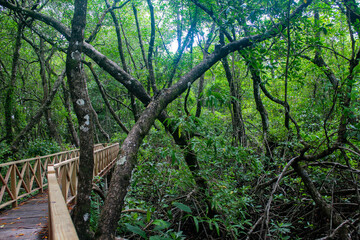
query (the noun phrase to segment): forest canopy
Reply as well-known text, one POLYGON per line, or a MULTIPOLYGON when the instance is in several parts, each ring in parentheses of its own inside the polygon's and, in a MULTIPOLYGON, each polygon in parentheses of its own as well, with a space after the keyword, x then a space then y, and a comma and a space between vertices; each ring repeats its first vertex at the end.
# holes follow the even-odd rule
POLYGON ((5 162, 52 153, 75 147, 80 147, 79 187, 73 219, 80 239, 113 239, 119 236, 132 239, 357 239, 360 233, 360 193, 359 188, 360 160, 360 65, 360 8, 357 0, 149 0, 73 0, 0 0, 0 99, 0 161, 5 162), (94 143, 120 142, 121 148, 111 175, 99 182, 94 192, 92 181, 94 143))

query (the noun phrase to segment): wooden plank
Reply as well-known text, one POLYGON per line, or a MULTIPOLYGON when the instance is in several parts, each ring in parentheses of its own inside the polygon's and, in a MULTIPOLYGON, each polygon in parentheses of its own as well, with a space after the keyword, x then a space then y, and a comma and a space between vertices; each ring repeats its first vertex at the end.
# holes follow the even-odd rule
POLYGON ((49 216, 50 222, 49 226, 50 230, 49 232, 49 236, 51 240, 65 240, 69 239, 74 240, 78 239, 78 237, 74 226, 72 220, 68 211, 67 206, 63 197, 56 177, 55 170, 53 166, 48 166, 48 171, 49 193, 49 216))

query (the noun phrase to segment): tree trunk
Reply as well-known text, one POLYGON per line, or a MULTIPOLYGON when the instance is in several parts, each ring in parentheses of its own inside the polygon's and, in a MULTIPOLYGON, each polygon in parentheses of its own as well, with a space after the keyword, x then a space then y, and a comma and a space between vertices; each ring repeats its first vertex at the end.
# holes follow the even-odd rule
MULTIPOLYGON (((75 44, 75 36, 82 35, 80 29, 84 31, 86 7, 86 1, 75 1, 75 10, 73 22, 73 28, 70 35, 70 31, 58 21, 54 21, 49 17, 39 13, 30 11, 22 11, 22 8, 14 5, 4 0, 0 0, 0 4, 23 14, 28 14, 45 22, 51 25, 63 34, 70 42, 67 58, 67 62, 68 76, 76 78, 70 81, 81 81, 85 82, 80 63, 81 55, 82 50, 112 76, 121 83, 137 97, 142 101, 149 103, 130 132, 122 145, 117 161, 113 178, 112 178, 108 195, 100 217, 98 230, 96 236, 100 239, 111 239, 114 235, 123 205, 125 196, 129 185, 133 169, 136 163, 136 154, 143 139, 146 135, 157 117, 166 107, 170 103, 177 98, 197 79, 215 64, 230 53, 236 51, 242 50, 256 43, 272 38, 278 34, 277 29, 287 27, 281 22, 275 25, 262 34, 245 37, 219 48, 204 61, 200 63, 183 76, 173 85, 169 88, 163 90, 151 100, 140 82, 120 68, 112 61, 108 59, 89 44, 82 41, 75 44), (83 49, 75 47, 82 45, 83 49), (82 10, 78 6, 82 4, 82 10)), ((309 0, 292 11, 292 16, 297 16, 313 1, 309 0)), ((84 108, 76 105, 77 103, 82 106, 86 105, 85 99, 80 99, 72 98, 76 108, 75 111, 80 112, 84 108)), ((79 113, 80 127, 82 131, 90 130, 83 125, 89 122, 84 122, 79 113)), ((79 177, 79 185, 85 181, 79 177)), ((86 220, 88 215, 79 215, 86 220)), ((81 145, 85 144, 81 136, 81 145)), ((89 187, 91 191, 91 181, 89 181, 89 187)), ((72 91, 81 90, 81 88, 72 90, 72 91)), ((84 190, 80 185, 80 190, 84 190)), ((82 159, 79 163, 83 164, 82 159)), ((70 85, 71 88, 75 87, 70 85)))
POLYGON ((138 18, 137 10, 134 4, 134 2, 132 2, 132 6, 135 19, 136 26, 137 30, 139 43, 142 55, 144 62, 146 68, 149 69, 148 64, 148 62, 145 53, 144 47, 143 45, 141 31, 139 23, 138 18))
POLYGON ((17 71, 19 62, 21 43, 22 33, 24 28, 24 24, 19 22, 18 26, 13 55, 12 64, 12 69, 7 91, 6 92, 4 108, 5 121, 4 126, 5 124, 5 132, 6 130, 5 140, 8 144, 12 143, 14 139, 13 128, 13 111, 15 111, 14 100, 14 95, 16 80, 17 71))
POLYGON ((257 64, 255 63, 257 62, 249 60, 248 63, 252 78, 253 84, 253 89, 254 97, 256 105, 256 108, 261 116, 263 133, 266 139, 267 134, 268 136, 269 124, 268 115, 265 107, 263 104, 260 93, 260 88, 261 80, 259 71, 256 66, 253 66, 257 64))
MULTIPOLYGON (((240 100, 234 81, 227 58, 228 57, 224 57, 221 61, 224 69, 229 86, 232 99, 231 100, 232 112, 231 117, 232 115, 233 135, 235 139, 236 145, 240 144, 240 146, 245 146, 246 144, 246 138, 245 127, 244 123, 241 109, 240 100)), ((225 44, 224 40, 224 36, 221 32, 220 35, 220 44, 223 45, 225 44)))
POLYGON ((79 125, 80 149, 80 159, 78 181, 77 203, 74 210, 74 222, 78 235, 81 240, 92 239, 92 235, 90 231, 90 223, 91 203, 90 196, 92 189, 93 167, 94 163, 93 148, 94 143, 93 136, 93 127, 92 110, 86 84, 86 78, 81 61, 84 41, 84 31, 86 23, 87 1, 85 0, 75 0, 74 5, 75 5, 74 14, 72 21, 72 28, 66 60, 66 69, 70 92, 75 112, 76 113, 79 125))
POLYGON ((246 144, 246 135, 244 122, 241 109, 241 105, 240 98, 236 89, 233 77, 231 73, 227 58, 223 58, 222 61, 223 66, 225 71, 228 83, 230 88, 230 92, 232 99, 231 98, 232 114, 232 119, 233 131, 236 142, 240 144, 240 146, 245 146, 246 144))
MULTIPOLYGON (((200 78, 198 87, 197 98, 196 117, 200 117, 202 108, 202 93, 204 89, 205 75, 206 74, 202 74, 200 78)), ((205 60, 206 59, 208 55, 208 51, 212 41, 214 30, 215 32, 215 24, 213 24, 209 33, 206 40, 204 48, 202 49, 203 55, 203 60, 205 60)))
MULTIPOLYGON (((40 75, 42 80, 43 90, 44 95, 43 96, 43 103, 47 100, 49 93, 49 87, 48 80, 46 76, 46 62, 44 52, 44 44, 43 39, 40 38, 40 45, 38 54, 39 58, 40 66, 40 75)), ((56 140, 55 141, 59 144, 60 147, 62 144, 62 142, 57 130, 54 122, 51 117, 51 113, 50 108, 47 108, 44 113, 44 118, 45 116, 51 138, 56 140)))

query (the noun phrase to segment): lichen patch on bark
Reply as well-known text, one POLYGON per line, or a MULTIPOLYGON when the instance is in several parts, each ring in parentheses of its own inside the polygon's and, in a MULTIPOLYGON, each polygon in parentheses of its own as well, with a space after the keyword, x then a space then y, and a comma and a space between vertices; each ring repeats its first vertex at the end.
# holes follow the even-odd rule
POLYGON ((118 160, 116 164, 118 165, 122 165, 125 164, 126 160, 126 156, 121 157, 119 160, 118 160))

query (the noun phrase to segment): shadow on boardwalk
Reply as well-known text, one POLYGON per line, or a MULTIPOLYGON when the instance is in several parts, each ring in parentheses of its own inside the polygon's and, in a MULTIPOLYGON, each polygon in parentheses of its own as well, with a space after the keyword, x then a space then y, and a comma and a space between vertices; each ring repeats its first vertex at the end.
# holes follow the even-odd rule
POLYGON ((0 217, 0 240, 8 240, 15 239, 19 240, 23 239, 30 240, 47 239, 47 229, 48 207, 48 197, 47 192, 33 196, 26 201, 22 203, 17 207, 1 212, 0 217))

